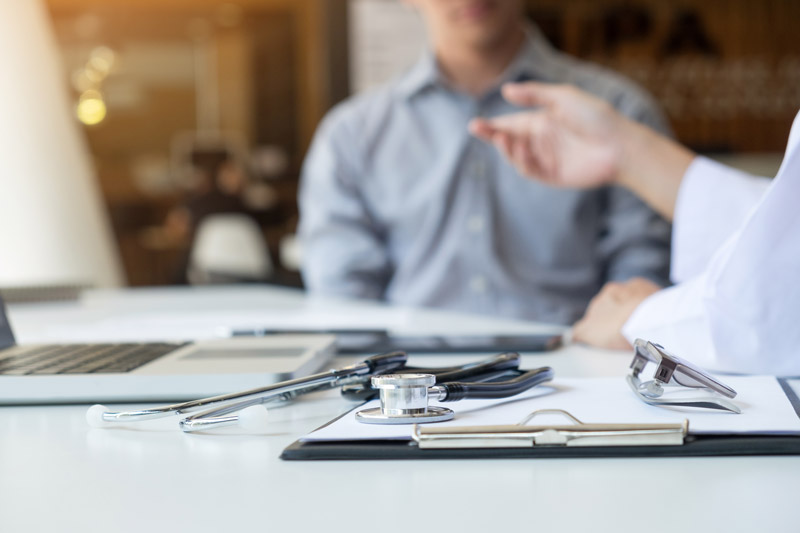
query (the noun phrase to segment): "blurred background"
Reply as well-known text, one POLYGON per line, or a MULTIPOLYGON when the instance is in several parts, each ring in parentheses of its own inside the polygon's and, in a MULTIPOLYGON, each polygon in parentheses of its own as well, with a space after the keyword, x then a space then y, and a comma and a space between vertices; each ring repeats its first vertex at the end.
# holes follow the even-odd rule
MULTIPOLYGON (((6 249, 0 257, 0 285, 9 288, 37 285, 151 285, 242 280, 257 280, 299 286, 298 252, 292 238, 297 220, 296 194, 300 165, 319 120, 329 108, 349 95, 384 81, 412 63, 425 45, 423 28, 413 11, 397 0, 43 0, 39 14, 60 67, 55 83, 68 99, 69 119, 85 139, 78 149, 88 157, 87 179, 105 209, 111 244, 101 254, 113 254, 114 276, 99 277, 92 273, 49 277, 45 270, 32 277, 21 259, 11 268, 18 251, 6 249), (252 248, 253 255, 227 265, 224 246, 252 248)), ((529 0, 529 14, 555 46, 568 53, 606 65, 636 80, 654 95, 668 115, 677 138, 692 148, 753 172, 775 175, 794 115, 800 107, 800 2, 787 0, 529 0)), ((0 235, 25 230, 14 221, 1 220, 0 235)), ((0 57, 26 54, 26 42, 0 52, 0 57)), ((18 130, 26 125, 13 122, 2 127, 18 130)), ((59 270, 58 260, 47 260, 53 272, 59 270)), ((75 203, 61 195, 59 205, 75 203)), ((69 169, 57 178, 69 181, 69 169)), ((25 181, 18 178, 17 189, 25 189, 25 181)))

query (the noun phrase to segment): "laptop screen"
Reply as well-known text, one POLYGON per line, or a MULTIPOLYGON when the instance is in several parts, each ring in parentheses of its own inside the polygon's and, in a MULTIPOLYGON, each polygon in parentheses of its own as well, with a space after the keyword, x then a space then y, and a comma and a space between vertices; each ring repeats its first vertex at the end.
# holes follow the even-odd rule
POLYGON ((6 314, 6 310, 1 295, 0 298, 0 349, 4 349, 15 345, 15 341, 13 333, 6 314))

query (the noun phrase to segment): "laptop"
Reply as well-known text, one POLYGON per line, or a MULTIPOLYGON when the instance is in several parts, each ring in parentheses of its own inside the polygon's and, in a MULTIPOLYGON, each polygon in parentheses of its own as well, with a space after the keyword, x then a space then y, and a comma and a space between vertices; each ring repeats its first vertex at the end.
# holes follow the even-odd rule
POLYGON ((184 343, 109 343, 17 345, 8 319, 4 303, 0 295, 0 404, 32 404, 122 402, 165 402, 189 400, 254 388, 316 372, 335 354, 335 339, 333 335, 306 334, 232 338, 184 343))

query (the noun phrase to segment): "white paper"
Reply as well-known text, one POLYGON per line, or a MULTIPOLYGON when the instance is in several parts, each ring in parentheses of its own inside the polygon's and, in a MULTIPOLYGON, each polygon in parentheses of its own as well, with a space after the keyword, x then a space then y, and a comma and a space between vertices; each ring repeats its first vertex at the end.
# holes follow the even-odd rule
MULTIPOLYGON (((739 393, 732 401, 742 409, 741 414, 692 408, 660 407, 644 404, 631 390, 623 377, 559 379, 551 383, 537 387, 508 400, 467 400, 445 403, 431 402, 431 404, 453 409, 457 415, 452 421, 437 423, 437 426, 515 425, 533 411, 544 409, 563 409, 585 423, 679 423, 688 418, 690 434, 800 434, 800 419, 774 376, 730 376, 724 381, 739 393)), ((411 440, 411 425, 376 425, 356 422, 355 411, 380 405, 377 400, 358 407, 335 422, 304 437, 300 441, 365 440, 411 440)), ((546 419, 535 418, 530 424, 569 423, 559 418, 557 422, 550 416, 546 419)), ((697 391, 694 396, 702 395, 704 391, 697 391)))

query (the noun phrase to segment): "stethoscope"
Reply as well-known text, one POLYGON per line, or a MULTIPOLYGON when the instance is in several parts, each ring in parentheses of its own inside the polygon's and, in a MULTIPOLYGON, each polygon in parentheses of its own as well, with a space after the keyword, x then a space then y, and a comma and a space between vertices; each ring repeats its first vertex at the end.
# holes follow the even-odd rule
POLYGON ((486 360, 461 366, 426 369, 406 366, 407 354, 399 351, 372 356, 352 365, 245 391, 175 404, 139 410, 114 412, 102 405, 93 405, 86 413, 87 422, 94 427, 107 427, 116 423, 127 423, 155 419, 175 415, 189 415, 179 421, 179 426, 186 433, 233 425, 239 425, 249 430, 263 430, 267 414, 264 404, 291 400, 302 394, 331 387, 342 386, 342 396, 363 402, 380 394, 381 408, 361 410, 355 415, 360 422, 386 424, 436 422, 454 418, 453 410, 427 406, 430 397, 442 402, 456 401, 463 399, 498 399, 511 397, 553 378, 553 370, 548 367, 527 371, 519 371, 520 355, 512 352, 497 355, 486 360), (509 374, 515 375, 511 380, 496 381, 509 374), (474 382, 456 381, 470 377, 474 382))

